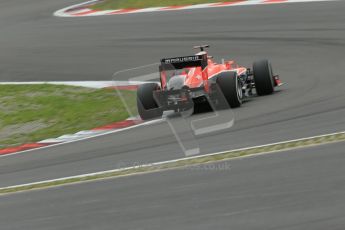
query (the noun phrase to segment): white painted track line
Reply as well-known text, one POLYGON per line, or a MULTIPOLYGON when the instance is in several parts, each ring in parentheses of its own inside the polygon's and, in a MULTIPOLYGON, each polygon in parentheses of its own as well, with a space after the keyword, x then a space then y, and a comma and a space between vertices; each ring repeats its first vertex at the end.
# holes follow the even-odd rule
MULTIPOLYGON (((93 173, 83 174, 79 175, 48 180, 30 183, 11 186, 0 188, 0 190, 9 189, 26 186, 32 186, 45 183, 52 183, 72 179, 76 179, 88 177, 101 175, 136 169, 139 167, 158 167, 165 164, 176 163, 187 160, 191 160, 210 156, 214 156, 222 154, 227 153, 242 151, 246 151, 258 148, 267 147, 301 141, 305 141, 313 139, 331 136, 342 134, 345 134, 345 131, 339 132, 321 135, 291 140, 274 143, 243 148, 233 150, 229 150, 213 153, 195 156, 182 158, 171 160, 153 163, 133 166, 131 167, 120 168, 111 170, 97 172, 93 173)), ((233 160, 264 155, 279 151, 281 150, 276 151, 259 153, 259 154, 248 155, 236 157, 226 160, 233 160)), ((284 149, 281 151, 287 151, 290 149, 284 149)), ((302 146, 297 148, 303 148, 302 146)))

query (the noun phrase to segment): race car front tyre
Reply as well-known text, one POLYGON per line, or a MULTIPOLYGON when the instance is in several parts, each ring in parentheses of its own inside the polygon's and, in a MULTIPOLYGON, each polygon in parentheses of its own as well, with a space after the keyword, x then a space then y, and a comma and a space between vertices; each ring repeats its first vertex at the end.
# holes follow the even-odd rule
POLYGON ((257 95, 262 96, 272 94, 274 91, 274 77, 272 72, 272 68, 270 62, 267 60, 262 60, 260 61, 254 62, 253 67, 253 71, 255 86, 257 94, 257 95))
POLYGON ((140 116, 143 120, 148 120, 161 117, 163 113, 162 109, 158 106, 154 98, 153 93, 155 90, 160 89, 159 85, 155 83, 147 83, 139 86, 137 92, 137 106, 138 112, 140 116))
POLYGON ((217 77, 216 82, 222 94, 220 98, 220 104, 219 108, 224 108, 224 105, 220 105, 222 104, 222 102, 221 98, 223 97, 231 108, 236 108, 241 106, 243 97, 242 88, 240 81, 240 78, 238 77, 236 72, 222 72, 224 73, 220 73, 217 77))

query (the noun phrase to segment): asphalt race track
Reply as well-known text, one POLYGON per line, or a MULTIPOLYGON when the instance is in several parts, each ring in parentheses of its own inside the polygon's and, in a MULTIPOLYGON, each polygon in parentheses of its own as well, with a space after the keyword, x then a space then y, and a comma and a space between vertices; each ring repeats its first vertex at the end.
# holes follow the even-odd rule
MULTIPOLYGON (((234 58, 244 65, 249 65, 255 60, 265 57, 271 60, 274 68, 286 83, 275 95, 254 99, 235 111, 235 126, 230 130, 203 136, 198 139, 203 153, 211 152, 269 143, 345 130, 345 80, 343 70, 345 62, 345 23, 345 1, 237 7, 88 18, 56 18, 51 15, 55 10, 78 2, 68 1, 35 0, 28 3, 15 0, 0 3, 0 81, 88 80, 111 80, 112 72, 152 63, 164 56, 190 55, 192 45, 207 43, 211 45, 211 54, 216 57, 234 58)), ((108 215, 139 206, 138 210, 111 220, 130 224, 129 228, 145 228, 144 222, 151 229, 166 223, 158 221, 161 214, 163 219, 170 215, 169 220, 180 217, 176 212, 157 206, 155 219, 150 218, 153 212, 144 213, 146 203, 130 202, 130 195, 143 191, 167 206, 175 204, 176 199, 192 199, 189 208, 195 207, 199 219, 206 225, 195 225, 195 215, 189 212, 176 228, 170 223, 169 228, 206 229, 213 227, 232 226, 236 229, 255 229, 256 224, 263 229, 317 229, 318 224, 340 230, 344 226, 343 213, 344 194, 341 164, 343 160, 344 144, 322 146, 316 149, 302 149, 293 153, 272 155, 243 161, 236 161, 236 175, 231 171, 217 173, 199 172, 195 176, 207 183, 216 183, 219 189, 210 187, 198 196, 191 196, 200 186, 192 183, 193 177, 182 178, 181 172, 169 172, 133 178, 125 178, 112 182, 95 183, 71 187, 71 193, 60 188, 50 193, 46 191, 4 197, 0 199, 1 214, 14 212, 38 203, 42 196, 50 201, 52 206, 45 207, 44 199, 38 206, 42 207, 25 220, 32 223, 33 229, 47 229, 44 223, 58 220, 72 229, 87 226, 77 226, 88 217, 88 207, 91 212, 100 213, 93 224, 103 229, 113 229, 115 223, 101 217, 102 213, 108 215), (40 213, 63 201, 79 197, 93 203, 105 196, 110 201, 109 206, 95 205, 85 206, 77 204, 72 210, 80 213, 70 222, 64 222, 64 208, 56 209, 40 219, 40 213), (181 178, 186 185, 190 178, 189 191, 184 198, 182 189, 179 198, 163 189, 177 186, 181 178), (240 200, 222 202, 230 196, 240 196, 244 194, 256 195, 250 204, 239 207, 240 200), (305 221, 304 225, 298 225, 303 218, 303 205, 309 200, 315 209, 305 221), (266 205, 254 200, 269 193, 276 194, 266 205), (207 203, 206 194, 211 208, 200 212, 197 201, 207 203), (265 213, 283 214, 271 223, 265 213), (326 189, 311 196, 307 191, 314 188, 326 189), (239 212, 240 218, 229 218, 226 213, 239 212), (291 190, 291 199, 281 197, 291 190), (134 218, 142 218, 142 222, 129 222, 134 218), (122 195, 126 201, 117 204, 116 198, 120 200, 122 195), (149 186, 144 183, 156 180, 156 184, 149 186), (245 181, 249 181, 246 186, 235 188, 245 181), (76 194, 82 191, 78 186, 85 188, 85 194, 76 194), (252 214, 251 209, 263 211, 252 214), (132 184, 128 192, 126 183, 132 184), (214 214, 218 217, 206 219, 214 214), (302 167, 296 171, 296 164, 302 167), (317 171, 317 167, 322 167, 322 171, 317 171), (124 205, 118 210, 116 205, 124 205), (82 214, 83 207, 87 214, 82 214), (219 196, 220 200, 212 199, 219 196), (280 209, 281 213, 273 210, 280 209)), ((84 141, 0 158, 0 187, 115 168, 184 157, 167 124, 163 123, 84 141)), ((3 217, 9 229, 20 228, 20 221, 3 217)))
POLYGON ((0 215, 1 229, 6 230, 35 229, 39 230, 52 229, 158 229, 247 229, 260 230, 283 229, 293 230, 302 229, 325 230, 323 229, 342 230, 345 224, 344 187, 345 160, 343 156, 345 143, 336 144, 267 155, 258 157, 224 162, 217 164, 151 174, 76 185, 0 197, 0 210, 7 210, 0 215))

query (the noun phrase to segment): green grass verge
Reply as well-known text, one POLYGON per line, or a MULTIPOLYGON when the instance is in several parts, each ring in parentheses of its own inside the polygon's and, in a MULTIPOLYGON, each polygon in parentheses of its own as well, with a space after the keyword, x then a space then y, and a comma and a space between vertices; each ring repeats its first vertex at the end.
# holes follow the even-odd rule
MULTIPOLYGON (((119 121, 128 118, 128 114, 114 90, 104 89, 100 90, 80 87, 50 85, 45 84, 41 85, 0 85, 0 148, 31 142, 39 141, 48 138, 57 137, 64 134, 73 133, 83 130, 87 130, 113 122, 119 121)), ((135 92, 124 91, 123 93, 135 106, 135 92)))
MULTIPOLYGON (((92 9, 99 10, 121 9, 126 9, 130 8, 131 9, 153 7, 174 6, 187 5, 191 5, 207 3, 222 2, 221 0, 104 0, 104 1, 96 4, 91 7, 92 9)), ((232 1, 236 1, 234 0, 225 0, 229 2, 232 1)))
POLYGON ((283 143, 274 144, 262 147, 250 148, 243 150, 237 150, 216 154, 178 160, 173 162, 170 162, 139 166, 126 169, 119 169, 92 175, 78 176, 67 179, 59 179, 49 182, 40 182, 29 185, 21 185, 4 188, 0 188, 0 194, 6 194, 26 191, 53 187, 84 182, 88 182, 98 180, 141 174, 146 173, 150 173, 164 170, 168 170, 186 167, 190 167, 198 165, 218 162, 238 157, 256 155, 254 154, 271 153, 281 151, 313 146, 322 144, 326 144, 345 141, 345 132, 337 134, 333 134, 317 137, 283 143))

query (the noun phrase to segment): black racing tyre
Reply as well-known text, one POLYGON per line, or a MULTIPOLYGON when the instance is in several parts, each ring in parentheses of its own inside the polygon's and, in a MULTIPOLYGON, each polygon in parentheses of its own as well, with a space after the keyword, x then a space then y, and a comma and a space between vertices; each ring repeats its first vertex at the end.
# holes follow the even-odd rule
MULTIPOLYGON (((239 77, 238 77, 236 72, 222 72, 224 73, 220 73, 217 77, 216 82, 221 92, 224 96, 224 97, 231 108, 236 108, 241 106, 243 97, 242 88, 239 77)), ((220 108, 224 107, 221 104, 220 108)))
POLYGON ((270 62, 267 60, 263 60, 255 62, 254 61, 253 67, 253 71, 254 79, 257 95, 262 96, 272 94, 274 91, 274 77, 272 72, 272 68, 270 62))
POLYGON ((155 118, 161 117, 163 113, 162 109, 158 106, 155 100, 153 95, 153 91, 160 89, 159 85, 155 83, 147 83, 139 86, 137 92, 137 106, 138 112, 140 116, 143 120, 147 120, 155 118))

